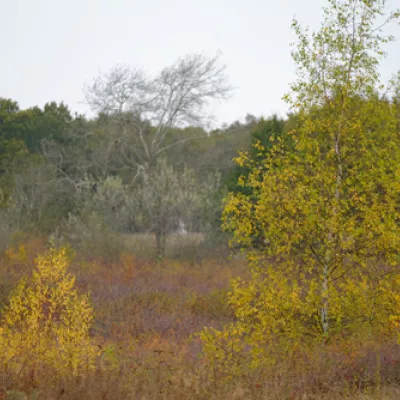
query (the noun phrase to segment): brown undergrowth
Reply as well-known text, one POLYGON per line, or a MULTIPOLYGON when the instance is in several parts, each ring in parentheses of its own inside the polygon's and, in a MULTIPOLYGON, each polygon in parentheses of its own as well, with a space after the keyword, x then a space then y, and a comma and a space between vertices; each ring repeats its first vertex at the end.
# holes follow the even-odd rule
MULTIPOLYGON (((400 399, 400 347, 395 341, 382 341, 364 338, 336 342, 309 350, 304 349, 292 354, 290 358, 284 356, 271 368, 243 375, 231 380, 210 369, 206 358, 201 357, 201 344, 195 334, 205 326, 218 328, 234 320, 234 314, 225 301, 230 279, 237 276, 248 277, 247 269, 242 260, 228 261, 222 264, 210 258, 197 265, 181 260, 166 260, 159 262, 136 257, 131 254, 122 254, 119 261, 111 262, 99 259, 82 258, 76 254, 69 270, 75 275, 78 292, 90 292, 96 318, 89 334, 98 350, 95 369, 82 373, 61 376, 50 370, 36 371, 34 375, 19 376, 8 370, 4 365, 0 365, 0 399, 214 399, 337 399, 341 398, 368 399, 400 399)), ((43 241, 35 239, 9 249, 1 256, 0 279, 0 307, 4 308, 12 289, 24 274, 30 274, 35 256, 46 248, 43 241)))

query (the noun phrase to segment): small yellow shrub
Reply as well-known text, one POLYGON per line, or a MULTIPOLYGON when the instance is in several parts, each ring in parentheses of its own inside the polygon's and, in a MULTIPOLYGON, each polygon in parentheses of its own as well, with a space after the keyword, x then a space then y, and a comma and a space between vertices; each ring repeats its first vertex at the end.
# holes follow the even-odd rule
POLYGON ((90 340, 89 333, 93 318, 93 311, 87 295, 79 295, 74 288, 75 284, 75 277, 71 274, 67 273, 68 261, 65 249, 58 250, 51 249, 44 254, 37 257, 35 269, 31 280, 23 278, 13 292, 0 320, 0 361, 9 372, 20 374, 35 374, 41 367, 49 367, 61 373, 76 373, 83 368, 92 368, 94 364, 95 349, 90 340))

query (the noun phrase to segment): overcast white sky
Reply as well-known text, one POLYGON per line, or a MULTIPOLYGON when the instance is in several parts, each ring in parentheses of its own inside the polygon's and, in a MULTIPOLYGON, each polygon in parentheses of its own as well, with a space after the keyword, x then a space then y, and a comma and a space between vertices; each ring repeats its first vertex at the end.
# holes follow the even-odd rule
MULTIPOLYGON (((154 74, 184 54, 202 52, 211 57, 221 50, 231 84, 238 88, 230 101, 219 106, 214 110, 220 123, 243 119, 247 112, 259 116, 277 112, 284 116, 287 108, 281 99, 294 77, 294 65, 290 57, 290 44, 294 39, 290 26, 292 17, 296 16, 302 24, 317 28, 321 20, 322 6, 328 4, 325 0, 50 0, 0 0, 0 32, 3 56, 0 63, 0 96, 15 99, 23 109, 35 105, 43 106, 48 101, 64 101, 74 111, 85 112, 89 109, 84 105, 83 85, 97 75, 99 71, 106 71, 115 64, 124 63, 140 67, 154 74)), ((389 57, 382 66, 382 73, 386 77, 400 68, 400 40, 388 47, 389 57)), ((388 0, 388 8, 400 7, 400 0, 388 0)), ((400 39, 400 28, 396 27, 393 31, 400 39)))

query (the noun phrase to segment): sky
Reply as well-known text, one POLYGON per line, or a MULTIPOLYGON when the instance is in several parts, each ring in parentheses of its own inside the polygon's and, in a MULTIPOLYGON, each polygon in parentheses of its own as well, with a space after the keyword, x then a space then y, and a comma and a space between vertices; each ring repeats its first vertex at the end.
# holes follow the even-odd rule
MULTIPOLYGON (((311 29, 317 29, 321 21, 322 7, 327 4, 327 0, 47 0, 0 0, 0 36, 2 40, 2 57, 0 63, 0 97, 11 98, 17 101, 22 109, 37 105, 41 106, 50 101, 65 102, 73 112, 90 113, 89 107, 85 103, 83 87, 101 72, 105 72, 117 64, 125 64, 141 68, 153 75, 187 53, 201 53, 211 57, 220 52, 230 82, 236 89, 231 99, 212 108, 218 125, 243 119, 248 112, 256 116, 266 116, 276 113, 284 117, 288 109, 282 98, 295 76, 295 66, 290 56, 291 44, 295 39, 290 27, 294 15, 304 25, 309 25, 311 29)), ((400 26, 391 30, 399 39, 388 46, 389 57, 382 63, 381 71, 384 78, 400 69, 400 26)), ((400 0, 388 0, 388 9, 400 6, 400 0)))

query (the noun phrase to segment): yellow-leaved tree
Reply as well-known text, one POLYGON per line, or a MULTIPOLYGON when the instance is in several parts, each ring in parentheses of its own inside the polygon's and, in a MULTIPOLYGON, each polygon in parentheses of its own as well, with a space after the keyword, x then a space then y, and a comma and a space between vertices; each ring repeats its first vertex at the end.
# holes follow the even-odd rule
POLYGON ((75 288, 75 277, 67 272, 68 260, 66 249, 57 250, 52 248, 44 254, 37 257, 36 266, 31 279, 23 278, 11 295, 8 306, 4 310, 0 320, 0 361, 8 372, 19 376, 28 375, 32 377, 42 371, 51 371, 56 374, 77 374, 83 369, 91 369, 94 365, 95 355, 95 349, 89 336, 89 330, 92 324, 93 316, 93 309, 89 301, 88 295, 79 295, 75 288))
POLYGON ((389 96, 400 82, 393 79, 385 90, 379 79, 379 60, 385 55, 381 46, 394 38, 382 34, 382 27, 400 16, 398 11, 386 14, 381 0, 330 0, 324 11, 324 21, 319 31, 310 35, 295 20, 292 26, 298 38, 297 46, 292 54, 298 68, 298 80, 291 85, 291 93, 284 97, 298 118, 297 126, 290 134, 290 142, 278 139, 264 161, 256 163, 245 152, 240 155, 236 162, 253 170, 245 183, 253 194, 230 193, 226 201, 223 218, 224 227, 233 233, 233 241, 246 251, 252 270, 251 282, 235 280, 229 300, 235 312, 238 321, 222 330, 205 329, 200 335, 203 340, 205 352, 219 367, 240 371, 274 361, 273 349, 290 351, 307 343, 326 342, 339 335, 369 334, 381 338, 397 334, 400 310, 399 256, 400 252, 400 138, 397 100, 389 96), (260 245, 254 248, 255 239, 260 245))

